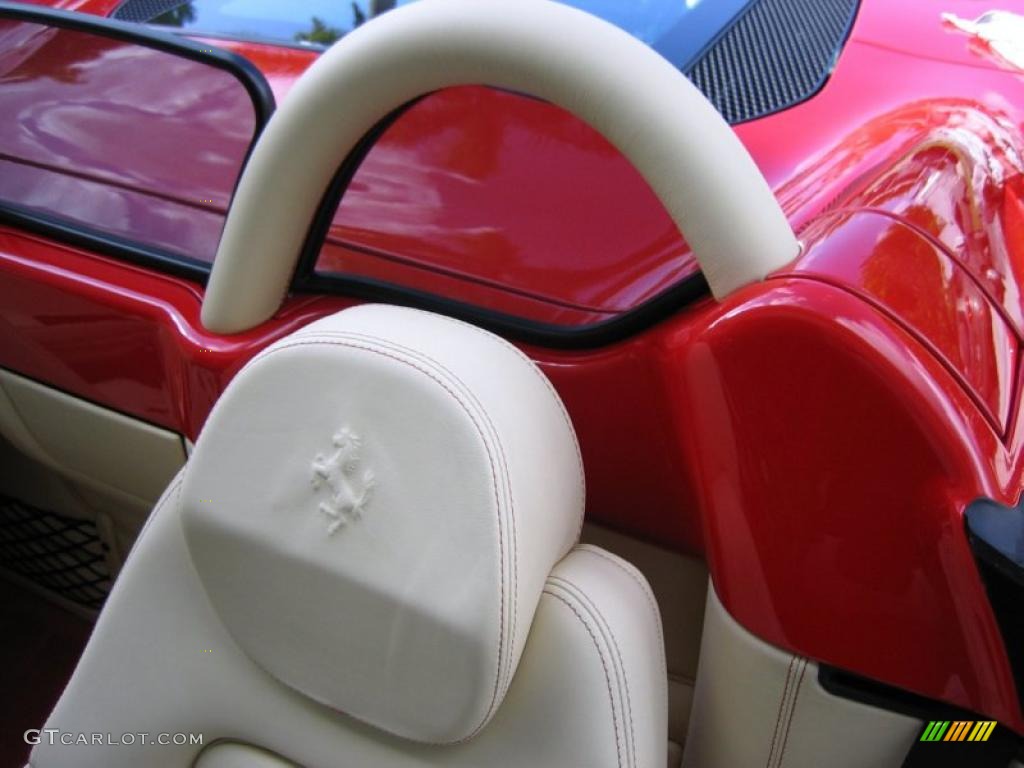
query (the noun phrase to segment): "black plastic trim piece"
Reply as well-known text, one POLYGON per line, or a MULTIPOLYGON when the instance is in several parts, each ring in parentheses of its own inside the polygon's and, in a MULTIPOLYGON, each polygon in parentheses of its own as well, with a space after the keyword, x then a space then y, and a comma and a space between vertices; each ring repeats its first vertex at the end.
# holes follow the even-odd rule
POLYGON ((1015 507, 1007 507, 984 497, 973 502, 965 510, 964 517, 969 541, 976 555, 1019 586, 1024 598, 1024 499, 1015 507))
POLYGON ((975 768, 1007 768, 1009 761, 1019 754, 1022 744, 1022 738, 1005 726, 998 724, 987 742, 921 742, 920 737, 930 721, 986 721, 990 718, 950 704, 932 699, 825 664, 818 664, 818 682, 825 691, 835 696, 923 721, 922 729, 906 756, 901 768, 962 768, 965 764, 975 768))
POLYGON ((965 532, 1002 636, 1008 660, 1013 673, 1019 702, 1024 709, 1024 496, 1015 507, 1008 507, 986 498, 978 499, 968 505, 964 513, 965 532))
POLYGON ((312 53, 320 56, 329 49, 330 45, 314 43, 296 43, 280 40, 251 36, 233 35, 225 33, 213 33, 166 26, 144 22, 129 22, 128 23, 139 24, 147 28, 157 30, 165 30, 168 34, 184 37, 198 37, 202 39, 262 46, 273 48, 283 48, 291 51, 312 53))
MULTIPOLYGON (((235 182, 236 187, 258 138, 275 109, 273 92, 261 72, 248 60, 231 52, 136 24, 83 13, 66 11, 0 0, 0 19, 8 19, 89 33, 104 37, 142 45, 214 67, 233 75, 246 90, 254 107, 254 133, 235 182)), ((112 257, 205 283, 212 267, 209 263, 128 239, 31 211, 20 206, 0 201, 0 221, 70 245, 87 248, 112 257)))
POLYGON ((877 708, 922 720, 946 719, 953 720, 988 719, 964 709, 893 686, 826 664, 819 664, 818 673, 819 684, 832 695, 877 708))
POLYGON ((607 320, 585 325, 571 326, 535 321, 401 285, 359 276, 316 273, 315 266, 331 222, 354 175, 374 144, 399 117, 428 94, 424 94, 391 112, 367 133, 343 162, 329 185, 313 218, 293 276, 291 290, 300 293, 334 294, 425 309, 467 321, 511 339, 550 348, 579 349, 599 347, 625 339, 670 316, 689 304, 710 295, 710 289, 702 273, 697 273, 682 280, 637 307, 607 320))

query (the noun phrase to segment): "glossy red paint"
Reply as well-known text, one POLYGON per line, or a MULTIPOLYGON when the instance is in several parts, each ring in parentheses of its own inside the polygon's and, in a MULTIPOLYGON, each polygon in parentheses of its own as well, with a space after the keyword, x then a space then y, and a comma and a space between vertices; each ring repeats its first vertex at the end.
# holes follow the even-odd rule
POLYGON ((84 32, 0 19, 0 72, 4 100, 0 118, 0 198, 29 210, 207 262, 213 259, 229 200, 258 124, 251 97, 232 73, 155 49, 84 32), (189 82, 188 93, 165 86, 175 82, 189 82))
MULTIPOLYGON (((934 2, 912 2, 914 42, 886 3, 866 1, 832 79, 815 100, 737 129, 807 242, 806 254, 791 269, 716 304, 706 299, 625 342, 590 352, 528 348, 561 393, 579 430, 587 474, 590 517, 681 551, 706 554, 714 582, 728 610, 749 630, 777 646, 985 714, 1024 734, 1024 723, 1005 652, 963 533, 962 509, 980 494, 1014 504, 1024 486, 1024 426, 1018 416, 1024 211, 1018 159, 1024 88, 1019 75, 995 65, 963 36, 940 28, 934 2), (948 290, 932 315, 914 304, 948 290), (957 301, 978 306, 965 315, 957 301)), ((298 325, 349 303, 340 298, 291 296, 275 319, 242 337, 213 337, 197 323, 201 287, 7 230, 0 238, 0 365, 195 436, 224 383, 256 351, 298 325)), ((359 221, 343 237, 375 237, 373 243, 347 243, 399 257, 377 266, 395 282, 422 280, 420 258, 466 259, 465 242, 424 220, 415 233, 387 230, 387 215, 418 170, 390 163, 390 184, 365 185, 359 221), (402 250, 415 240, 423 248, 412 255, 402 250)), ((452 119, 453 146, 475 147, 481 156, 508 153, 494 168, 549 174, 523 142, 487 132, 471 113, 480 92, 467 88, 436 107, 452 119)), ((537 213, 531 200, 490 194, 479 201, 512 206, 479 219, 528 233, 537 213)), ((528 284, 533 302, 596 308, 560 275, 528 284)), ((425 190, 468 206, 464 179, 447 184, 436 153, 425 190)), ((501 115, 541 129, 532 102, 508 96, 501 115)), ((282 70, 267 58, 270 78, 283 93, 298 60, 281 53, 282 70)), ((482 286, 482 300, 517 309, 527 297, 482 286)), ((480 277, 507 284, 502 261, 480 253, 480 277)), ((576 186, 599 190, 607 177, 601 164, 582 171, 576 186)), ((450 275, 443 291, 464 300, 468 283, 450 275)), ((949 0, 948 9, 975 16, 977 2, 949 0)), ((653 292, 666 285, 663 274, 631 289, 653 292)), ((591 214, 574 210, 572 225, 585 228, 591 214)), ((481 184, 511 177, 481 172, 481 184)), ((608 189, 608 211, 624 192, 608 189)), ((398 143, 379 145, 375 152, 399 152, 398 143)), ((423 137, 435 153, 442 137, 423 137)), ((95 0, 82 8, 113 7, 95 0)))
POLYGON ((471 302, 543 322, 570 325, 591 324, 633 308, 698 269, 678 231, 640 174, 598 133, 558 107, 510 93, 475 87, 444 90, 418 102, 382 136, 356 173, 339 208, 316 267, 319 272, 369 276, 444 295, 472 291, 471 302))
POLYGON ((1007 429, 1015 379, 1019 342, 1017 335, 964 267, 923 234, 899 220, 870 210, 822 217, 805 231, 805 239, 816 244, 786 272, 808 275, 840 285, 881 309, 911 332, 943 362, 977 402, 1000 435, 1007 429))
POLYGON ((228 338, 207 333, 198 322, 203 290, 193 283, 0 227, 0 365, 58 388, 194 438, 224 386, 247 359, 272 340, 350 302, 339 299, 295 299, 266 327, 228 338))
POLYGON ((980 495, 1015 502, 1021 486, 1021 429, 1016 425, 1006 446, 953 377, 918 340, 850 291, 809 279, 777 278, 746 290, 704 315, 699 332, 680 324, 663 332, 662 364, 672 387, 676 433, 688 444, 688 464, 695 469, 710 569, 721 600, 742 624, 773 644, 915 691, 984 712, 1021 730, 1021 715, 1001 640, 963 532, 962 508, 980 495))
POLYGON ((864 2, 859 12, 856 34, 858 40, 881 48, 908 53, 917 58, 952 63, 979 68, 1003 69, 1013 72, 1016 68, 1004 61, 982 41, 974 39, 942 20, 943 14, 951 14, 962 19, 973 20, 988 11, 997 9, 1021 13, 1021 5, 1017 1, 989 3, 972 0, 944 0, 937 2, 926 0, 915 0, 911 2, 864 2))

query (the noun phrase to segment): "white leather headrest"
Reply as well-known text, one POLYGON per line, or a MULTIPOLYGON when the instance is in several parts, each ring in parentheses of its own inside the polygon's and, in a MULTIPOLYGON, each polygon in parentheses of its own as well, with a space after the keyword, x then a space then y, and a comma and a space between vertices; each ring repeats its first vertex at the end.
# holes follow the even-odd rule
POLYGON ((313 699, 394 734, 422 742, 449 743, 469 738, 486 725, 500 704, 518 662, 546 576, 578 538, 585 490, 576 438, 564 408, 545 376, 514 347, 478 328, 417 310, 371 305, 347 310, 315 323, 267 348, 239 373, 215 407, 191 456, 182 490, 183 525, 193 561, 215 609, 240 647, 272 676, 313 699))

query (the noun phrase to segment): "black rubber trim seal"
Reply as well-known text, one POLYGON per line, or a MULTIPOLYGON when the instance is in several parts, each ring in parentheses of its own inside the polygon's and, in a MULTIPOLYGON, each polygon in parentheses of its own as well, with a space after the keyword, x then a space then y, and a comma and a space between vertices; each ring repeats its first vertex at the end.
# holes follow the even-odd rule
POLYGON ((142 244, 132 240, 64 221, 56 217, 22 208, 9 203, 0 203, 0 224, 7 225, 13 229, 35 234, 50 240, 139 266, 153 268, 163 273, 178 276, 205 286, 209 278, 210 263, 156 247, 142 244))
POLYGON ((971 503, 965 510, 964 517, 969 543, 977 557, 988 564, 1020 588, 1022 598, 1024 598, 1024 499, 1015 507, 1008 507, 983 497, 971 503))
POLYGON ((1015 507, 1006 506, 986 498, 977 499, 967 506, 964 513, 965 532, 1001 634, 1009 663, 1013 673, 1019 702, 1024 710, 1024 496, 1015 507))
POLYGON ((669 289, 634 309, 605 321, 581 326, 565 326, 534 321, 413 289, 367 278, 357 277, 308 275, 294 284, 293 289, 300 292, 335 293, 362 299, 424 309, 464 320, 510 339, 553 349, 589 349, 605 346, 628 338, 671 316, 702 298, 710 298, 710 290, 703 275, 698 273, 678 283, 669 289))
POLYGON ((1022 739, 1008 727, 998 724, 987 742, 921 742, 920 738, 929 722, 938 720, 963 721, 991 720, 991 718, 939 701, 935 700, 825 664, 819 664, 818 681, 822 688, 831 695, 879 709, 897 713, 923 721, 922 727, 902 764, 902 768, 1006 768, 1011 759, 1020 755, 1022 739))
POLYGON ((416 103, 430 94, 425 94, 390 113, 367 133, 343 162, 326 190, 309 228, 291 285, 291 291, 298 293, 332 294, 423 309, 461 319, 511 339, 548 348, 583 349, 605 346, 632 336, 667 318, 700 299, 710 297, 710 289, 702 272, 687 277, 637 307, 607 320, 585 325, 570 326, 539 322, 396 284, 364 277, 333 274, 323 275, 315 272, 315 265, 331 222, 346 190, 361 164, 375 143, 397 119, 416 103))
POLYGON ((137 24, 85 13, 46 8, 36 5, 0 0, 0 18, 17 20, 54 27, 88 32, 105 37, 143 45, 217 68, 235 76, 247 90, 254 105, 257 127, 262 128, 275 109, 273 92, 260 70, 248 60, 232 52, 137 24))
MULTIPOLYGON (((84 13, 59 10, 13 2, 0 1, 0 18, 86 32, 109 38, 142 45, 204 64, 227 72, 236 78, 246 90, 253 104, 255 120, 254 134, 239 173, 240 178, 257 139, 276 108, 273 93, 261 72, 248 60, 232 52, 138 25, 84 13)), ((61 242, 93 250, 99 253, 205 283, 211 268, 209 263, 72 223, 0 201, 0 222, 61 242)))
MULTIPOLYGON (((420 97, 410 101, 391 112, 371 128, 359 141, 341 164, 328 186, 315 212, 302 247, 298 261, 292 288, 299 282, 297 276, 306 274, 315 275, 315 265, 342 197, 362 163, 379 138, 392 126, 397 119, 424 97, 420 97)), ((338 279, 334 276, 324 277, 334 283, 338 279)))

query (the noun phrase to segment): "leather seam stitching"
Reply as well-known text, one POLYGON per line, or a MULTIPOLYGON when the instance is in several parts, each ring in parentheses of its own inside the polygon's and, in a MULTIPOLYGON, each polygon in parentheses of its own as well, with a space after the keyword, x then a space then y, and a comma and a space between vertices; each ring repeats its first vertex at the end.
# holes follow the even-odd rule
MULTIPOLYGON (((446 742, 420 741, 425 744, 444 745, 464 743, 474 738, 486 725, 497 709, 498 693, 501 688, 503 663, 502 652, 505 648, 505 593, 504 540, 498 478, 493 455, 483 430, 469 407, 453 386, 444 382, 440 376, 422 367, 412 360, 404 359, 396 352, 376 348, 368 343, 360 343, 338 339, 320 339, 306 337, 283 341, 263 351, 243 367, 239 373, 278 352, 302 346, 341 346, 383 356, 410 367, 429 378, 448 392, 470 418, 483 442, 491 466, 492 480, 498 512, 498 522, 501 593, 501 606, 499 612, 499 639, 497 671, 491 703, 481 722, 467 735, 457 740, 446 742)), ((422 354, 420 362, 432 359, 422 354)))
MULTIPOLYGON (((612 647, 618 660, 618 671, 621 675, 620 696, 623 701, 623 709, 628 716, 629 726, 628 739, 624 738, 627 756, 627 760, 632 765, 636 765, 636 750, 635 727, 633 721, 629 680, 622 653, 610 624, 599 608, 582 588, 574 582, 562 576, 551 574, 549 581, 567 585, 578 594, 573 595, 579 603, 595 616, 595 623, 602 634, 612 647)), ((620 684, 617 675, 616 684, 620 684)))
MULTIPOLYGON (((644 594, 653 615, 663 644, 664 644, 664 629, 662 620, 656 600, 650 587, 639 572, 633 570, 618 559, 596 546, 587 544, 577 545, 576 550, 594 555, 613 565, 632 579, 638 586, 644 594)), ((663 655, 661 667, 668 678, 667 662, 663 655)))
POLYGON ((778 738, 783 712, 784 705, 787 698, 790 685, 790 681, 793 670, 793 666, 796 660, 796 656, 791 656, 786 676, 785 684, 780 697, 776 720, 771 743, 766 762, 766 768, 770 768, 775 749, 776 742, 778 738))
POLYGON ((579 539, 585 514, 586 493, 585 474, 580 445, 565 405, 557 393, 549 379, 541 372, 533 361, 519 349, 505 339, 469 323, 451 317, 414 308, 406 308, 411 311, 439 318, 449 323, 464 327, 491 340, 495 340, 518 359, 527 363, 533 374, 538 377, 550 393, 554 401, 567 425, 572 436, 577 458, 581 496, 581 505, 579 527, 576 538, 579 539))
POLYGON ((806 659, 801 659, 802 664, 794 695, 792 706, 789 711, 778 764, 778 768, 783 768, 788 740, 792 723, 796 712, 800 694, 808 663, 806 659))
MULTIPOLYGON (((511 682, 512 675, 513 655, 518 629, 518 532, 514 498, 511 488, 511 481, 508 471, 508 462, 503 443, 497 430, 486 409, 469 386, 453 371, 436 358, 388 339, 369 334, 345 331, 321 331, 316 334, 333 338, 364 340, 368 343, 377 343, 386 346, 399 354, 406 354, 438 369, 439 373, 446 374, 459 384, 464 390, 463 394, 477 407, 482 421, 489 431, 497 447, 500 458, 500 465, 505 469, 503 488, 510 512, 511 532, 510 538, 511 548, 510 557, 512 590, 509 647, 501 667, 502 682, 501 689, 506 691, 511 682)), ((314 333, 310 332, 307 336, 312 337, 314 333)))
POLYGON ((601 662, 605 677, 606 689, 608 693, 614 729, 617 754, 617 761, 620 768, 624 768, 622 750, 620 745, 619 724, 620 717, 616 711, 614 694, 605 654, 592 628, 586 619, 567 598, 546 588, 542 592, 562 603, 574 614, 590 636, 601 662))

